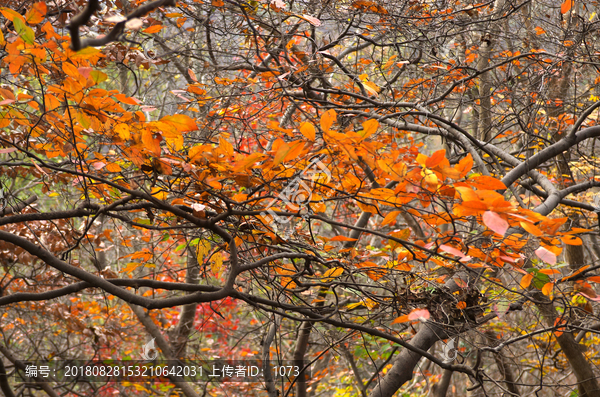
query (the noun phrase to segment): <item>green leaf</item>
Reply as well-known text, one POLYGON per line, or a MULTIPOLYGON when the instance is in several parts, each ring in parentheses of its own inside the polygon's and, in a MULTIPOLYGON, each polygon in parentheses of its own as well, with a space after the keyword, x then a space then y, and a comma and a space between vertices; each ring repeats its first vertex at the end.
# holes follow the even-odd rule
POLYGON ((32 29, 26 25, 24 21, 22 19, 18 18, 14 18, 13 23, 15 27, 15 29, 19 35, 25 42, 29 44, 33 44, 34 43, 35 35, 32 29))

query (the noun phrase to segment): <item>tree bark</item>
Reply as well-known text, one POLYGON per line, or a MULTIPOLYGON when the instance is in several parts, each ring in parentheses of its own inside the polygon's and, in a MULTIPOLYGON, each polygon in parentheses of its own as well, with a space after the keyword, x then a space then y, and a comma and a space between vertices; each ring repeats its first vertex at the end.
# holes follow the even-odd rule
POLYGON ((439 383, 433 385, 432 390, 431 397, 445 397, 447 393, 453 373, 453 370, 444 369, 443 372, 442 377, 439 383))
MULTIPOLYGON (((407 349, 403 349, 397 357, 392 367, 380 381, 371 393, 369 397, 392 397, 402 385, 412 379, 413 375, 413 370, 422 356, 407 349)), ((445 331, 431 323, 424 323, 409 343, 414 346, 427 351, 438 341, 447 337, 445 331)))
MULTIPOLYGON (((600 395, 600 387, 590 364, 586 359, 582 352, 582 346, 577 343, 574 339, 572 333, 568 332, 564 332, 556 337, 560 347, 567 358, 579 383, 580 397, 594 397, 600 395)), ((557 316, 556 310, 548 298, 539 291, 535 291, 533 298, 540 302, 536 305, 540 311, 548 326, 554 326, 557 316)))

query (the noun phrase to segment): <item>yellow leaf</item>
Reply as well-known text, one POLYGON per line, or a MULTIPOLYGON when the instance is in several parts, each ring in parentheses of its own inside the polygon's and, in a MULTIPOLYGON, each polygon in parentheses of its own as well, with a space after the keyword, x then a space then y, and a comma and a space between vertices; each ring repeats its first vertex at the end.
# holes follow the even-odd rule
POLYGON ((369 119, 362 123, 363 129, 362 138, 365 139, 369 137, 371 135, 376 132, 379 126, 379 122, 377 120, 373 119, 369 119))
POLYGON ((167 192, 163 190, 164 189, 158 187, 154 187, 151 192, 152 196, 160 200, 165 200, 167 197, 167 192))
POLYGON ((329 269, 324 273, 322 281, 325 282, 331 281, 333 278, 337 278, 343 274, 344 270, 342 267, 334 267, 336 268, 331 268, 329 269))
POLYGON ((366 305, 362 302, 358 302, 356 303, 352 303, 347 305, 346 308, 349 310, 351 310, 357 307, 361 306, 365 306, 366 305))
POLYGON ((211 257, 210 264, 211 271, 215 276, 219 277, 222 268, 223 260, 222 254, 220 252, 216 253, 211 257))
POLYGON ((119 123, 114 127, 114 131, 117 132, 117 133, 122 140, 129 140, 131 137, 130 129, 128 125, 123 123, 119 123))
POLYGON ((309 140, 314 141, 316 136, 315 133, 315 127, 309 122, 303 122, 300 126, 300 131, 304 137, 305 137, 309 140))
POLYGON ((369 81, 370 82, 365 82, 364 85, 365 89, 372 95, 374 96, 378 96, 378 94, 381 90, 381 88, 374 83, 369 81))
POLYGON ((438 178, 434 171, 433 171, 426 168, 420 173, 423 177, 423 182, 428 185, 433 187, 437 187, 438 185, 438 178))
POLYGON ((335 110, 331 109, 322 114, 320 121, 320 125, 322 129, 324 132, 328 132, 335 121, 336 121, 337 117, 335 110))
POLYGON ((282 143, 275 154, 273 162, 273 166, 277 166, 278 165, 282 162, 289 152, 291 148, 290 147, 287 143, 282 143))
POLYGON ((210 243, 206 240, 202 240, 198 243, 197 250, 197 260, 199 264, 202 264, 205 256, 207 255, 210 250, 210 243))

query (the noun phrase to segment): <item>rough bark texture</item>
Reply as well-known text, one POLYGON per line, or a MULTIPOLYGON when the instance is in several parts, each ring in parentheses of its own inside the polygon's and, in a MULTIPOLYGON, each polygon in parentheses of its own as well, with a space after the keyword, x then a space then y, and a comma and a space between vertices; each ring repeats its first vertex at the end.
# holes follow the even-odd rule
POLYGON ((270 368, 270 348, 276 334, 276 331, 279 325, 279 316, 275 316, 265 335, 263 339, 263 349, 262 353, 263 367, 263 371, 265 379, 265 387, 267 391, 269 397, 278 397, 278 392, 275 387, 275 383, 273 379, 273 374, 270 368))
MULTIPOLYGON (((397 357, 392 367, 380 381, 371 393, 369 397, 392 397, 402 385, 412 379, 413 375, 413 370, 422 356, 405 348, 397 357)), ((442 329, 435 327, 430 323, 425 323, 409 343, 414 346, 427 351, 439 340, 445 339, 446 335, 442 329)))
MULTIPOLYGON (((582 351, 582 346, 577 343, 574 339, 572 333, 564 332, 556 337, 560 347, 567 358, 571 366, 579 384, 579 397, 595 397, 600 395, 600 388, 590 364, 586 359, 582 351)), ((556 320, 557 316, 555 308, 547 297, 538 291, 534 295, 534 299, 540 303, 537 306, 548 326, 553 326, 556 320)))
MULTIPOLYGON (((181 311, 178 324, 174 331, 170 336, 170 340, 172 344, 174 353, 176 357, 184 357, 187 343, 190 333, 194 327, 194 323, 197 304, 193 303, 186 305, 184 305, 181 311)), ((200 273, 200 267, 193 248, 189 246, 187 256, 187 264, 186 283, 195 285, 199 283, 200 273)))
MULTIPOLYGON (((310 334, 312 327, 312 322, 306 321, 301 324, 296 341, 296 345, 293 357, 294 361, 299 361, 303 360, 307 350, 309 341, 310 334)), ((303 376, 298 378, 296 385, 296 397, 307 397, 307 386, 303 376)))
MULTIPOLYGON (((156 343, 161 350, 165 358, 170 361, 176 359, 172 352, 172 347, 170 344, 162 334, 160 330, 142 307, 130 304, 131 309, 138 318, 149 334, 155 339, 156 343)), ((171 381, 178 387, 179 387, 186 397, 200 397, 194 390, 190 383, 183 381, 179 381, 172 379, 171 381)))
POLYGON ((447 393, 453 373, 453 371, 445 369, 442 376, 441 380, 432 387, 431 397, 445 397, 447 393))

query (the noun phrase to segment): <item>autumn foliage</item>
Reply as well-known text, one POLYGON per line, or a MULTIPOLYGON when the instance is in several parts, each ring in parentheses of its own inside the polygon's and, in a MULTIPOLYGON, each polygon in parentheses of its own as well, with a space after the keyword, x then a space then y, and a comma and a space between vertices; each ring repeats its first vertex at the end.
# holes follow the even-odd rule
POLYGON ((407 396, 489 393, 589 396, 598 391, 596 293, 600 252, 597 242, 596 160, 598 67, 592 27, 597 23, 596 13, 575 1, 553 2, 551 17, 534 4, 411 1, 296 2, 281 1, 79 1, 7 3, 0 7, 0 317, 0 386, 8 397, 22 389, 52 395, 264 395, 391 396, 399 390, 407 396), (154 338, 163 359, 210 360, 216 358, 268 360, 302 360, 311 367, 311 378, 259 383, 129 382, 101 384, 68 383, 25 384, 10 375, 21 365, 17 360, 99 359, 138 360, 143 345, 154 338), (447 357, 448 339, 456 343, 458 358, 447 357), (84 38, 74 46, 74 27, 84 38))

